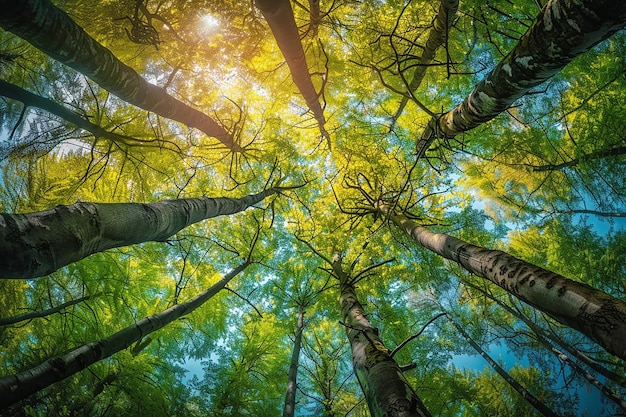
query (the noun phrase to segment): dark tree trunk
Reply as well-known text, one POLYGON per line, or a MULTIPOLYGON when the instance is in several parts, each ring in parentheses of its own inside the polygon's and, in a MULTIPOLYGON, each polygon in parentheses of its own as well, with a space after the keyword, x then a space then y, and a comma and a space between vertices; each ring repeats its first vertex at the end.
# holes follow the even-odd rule
POLYGON ((319 95, 314 88, 307 65, 305 54, 303 49, 298 30, 294 17, 292 8, 289 0, 256 0, 256 4, 266 20, 289 67, 292 78, 296 86, 305 100, 308 107, 314 115, 321 133, 324 137, 328 139, 328 134, 325 129, 325 119, 322 108, 319 101, 319 95))
MULTIPOLYGON (((415 70, 412 78, 408 86, 409 94, 413 93, 419 88, 429 66, 434 58, 437 51, 441 46, 446 44, 449 30, 456 17, 458 6, 458 0, 441 0, 438 12, 431 29, 422 54, 415 70)), ((407 96, 404 96, 393 118, 393 125, 402 113, 409 99, 407 96)))
POLYGON ((16 85, 0 80, 0 95, 16 100, 22 103, 27 107, 35 107, 46 111, 88 132, 97 138, 105 138, 120 145, 140 144, 143 142, 132 137, 108 131, 97 125, 91 122, 77 113, 51 100, 32 93, 16 85))
POLYGON ((48 0, 24 0, 18 1, 0 0, 0 27, 24 39, 51 57, 80 72, 90 78, 106 90, 133 105, 200 130, 208 136, 216 138, 231 150, 238 150, 232 136, 219 124, 209 116, 185 104, 171 96, 163 89, 147 82, 131 68, 120 61, 106 48, 93 39, 65 13, 56 7, 48 0))
POLYGON ((283 417, 294 417, 295 413, 298 368, 299 364, 299 357, 302 343, 302 339, 304 327, 304 312, 300 310, 297 314, 297 325, 288 375, 287 387, 283 412, 283 417))
POLYGON ((85 296, 60 304, 55 307, 41 311, 35 311, 14 316, 0 319, 0 326, 4 326, 13 324, 32 319, 45 317, 54 314, 63 310, 68 307, 78 304, 91 298, 90 296, 85 296))

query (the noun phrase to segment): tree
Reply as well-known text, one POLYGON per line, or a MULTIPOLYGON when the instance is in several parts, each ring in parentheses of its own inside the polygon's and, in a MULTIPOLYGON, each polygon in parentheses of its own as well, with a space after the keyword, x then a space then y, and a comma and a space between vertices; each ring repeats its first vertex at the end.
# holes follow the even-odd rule
POLYGON ((339 281, 340 285, 340 306, 347 335, 351 345, 354 370, 365 396, 371 414, 376 417, 388 415, 407 416, 431 416, 420 399, 402 375, 400 368, 380 339, 378 330, 371 325, 364 310, 355 293, 355 286, 366 270, 352 277, 344 271, 341 265, 343 256, 338 252, 334 252, 332 260, 327 260, 332 266, 332 272, 339 281))
MULTIPOLYGON (((565 298, 574 311, 583 304, 578 287, 562 276, 619 300, 624 298, 626 235, 622 218, 590 215, 626 212, 623 147, 626 122, 625 34, 621 30, 576 56, 565 67, 508 105, 502 115, 452 138, 439 136, 425 158, 416 158, 414 142, 433 119, 462 102, 482 80, 499 79, 492 69, 523 45, 537 58, 550 52, 531 49, 564 35, 554 34, 530 43, 528 36, 547 21, 569 30, 566 19, 545 20, 570 7, 622 9, 606 0, 559 1, 545 2, 464 0, 444 23, 440 1, 351 1, 275 3, 283 7, 276 38, 258 6, 248 0, 151 0, 116 2, 85 0, 54 2, 73 22, 72 29, 44 39, 56 44, 80 31, 146 80, 192 108, 208 112, 242 150, 233 153, 201 131, 133 105, 10 32, 0 29, 0 71, 5 82, 19 89, 14 97, 0 96, 0 211, 10 220, 59 206, 62 213, 91 201, 129 209, 204 196, 246 196, 284 184, 307 184, 282 199, 272 195, 241 213, 199 221, 157 241, 119 246, 95 253, 36 279, 0 279, 0 375, 8 379, 122 331, 190 300, 215 284, 246 255, 255 240, 254 267, 213 296, 210 303, 3 410, 0 416, 66 415, 273 416, 290 407, 303 415, 366 417, 375 387, 396 388, 438 416, 529 415, 536 411, 501 376, 485 365, 459 331, 441 320, 439 309, 422 301, 431 296, 462 320, 463 330, 521 385, 557 413, 573 417, 619 414, 626 362, 576 330, 549 317, 560 313, 565 298), (376 207, 379 200, 425 229, 496 250, 500 260, 524 261, 559 274, 542 312, 455 262, 417 244, 376 207), (324 118, 333 147, 320 146, 319 122, 293 79, 280 38, 305 59, 298 68, 324 118), (86 128, 119 134, 125 138, 98 137, 58 116, 66 109, 79 114, 86 128), (414 76, 428 69, 391 131, 389 125, 414 76), (346 248, 341 268, 348 281, 343 287, 329 258, 339 248, 346 248), (297 333, 298 294, 311 294, 311 302, 303 309, 305 332, 297 333), (428 39, 442 33, 446 36, 427 66, 418 64, 431 53, 428 39), (384 368, 396 378, 394 384, 373 383, 366 378, 384 368), (363 369, 361 348, 372 351, 382 364, 363 369), (336 303, 342 292, 350 307, 346 316, 336 303), (469 287, 469 282, 487 290, 504 305, 469 287), (57 115, 24 102, 42 99, 40 106, 60 111, 57 115), (592 389, 600 380, 611 399, 592 389), (581 369, 541 342, 538 334, 581 369), (376 196, 366 202, 359 187, 376 196), (440 20, 446 32, 432 28, 440 20)), ((142 228, 137 221, 119 232, 118 243, 142 228)), ((31 4, 49 7, 47 2, 6 5, 6 12, 31 4)), ((511 289, 528 296, 530 280, 511 289)), ((18 257, 0 255, 0 270, 18 257)), ((43 223, 36 229, 54 235, 58 230, 43 223)), ((66 239, 55 247, 63 250, 75 241, 66 239)), ((530 289, 545 288, 553 274, 530 289)), ((570 22, 594 20, 578 13, 570 22)), ((54 12, 41 23, 55 25, 54 12)), ((534 80, 546 76, 538 72, 524 75, 534 80)), ((101 78, 116 77, 104 66, 101 78)), ((129 224, 113 218, 114 226, 129 224)))
POLYGON ((468 243, 443 233, 433 233, 401 214, 394 214, 383 202, 377 209, 417 243, 427 249, 455 262, 472 273, 489 280, 524 301, 546 313, 560 322, 580 331, 599 344, 609 352, 623 359, 626 358, 625 334, 626 305, 620 300, 586 285, 573 281, 553 272, 518 259, 502 251, 490 250, 468 243))
MULTIPOLYGON (((113 354, 129 347, 151 333, 162 328, 177 319, 193 311, 202 305, 219 291, 250 264, 249 259, 228 273, 217 283, 199 295, 188 301, 171 307, 158 314, 146 318, 104 339, 81 346, 60 357, 54 357, 37 367, 27 370, 16 375, 0 379, 0 390, 3 394, 0 406, 10 405, 29 395, 84 369, 88 366, 113 354)), ((149 337, 145 340, 149 342, 149 337)))
POLYGON ((121 62, 108 50, 86 34, 84 30, 73 22, 68 15, 48 1, 29 1, 17 3, 4 2, 0 5, 4 11, 0 24, 3 28, 16 34, 54 58, 91 78, 103 88, 129 103, 198 129, 210 137, 215 137, 233 152, 239 150, 231 134, 209 116, 184 104, 166 93, 165 90, 149 83, 131 68, 121 62), (65 33, 64 37, 55 36, 60 33, 65 33))
POLYGON ((466 340, 487 362, 501 377, 540 413, 545 416, 559 416, 545 404, 532 394, 516 380, 503 368, 477 343, 469 335, 448 313, 447 316, 449 321, 454 327, 466 340))
POLYGON ((305 100, 308 107, 312 112, 316 120, 321 134, 325 138, 330 142, 330 137, 324 126, 326 122, 323 111, 319 101, 319 94, 313 85, 306 61, 306 58, 295 21, 292 8, 289 0, 281 0, 277 2, 265 0, 257 0, 256 5, 261 11, 269 25, 281 51, 289 67, 292 78, 298 89, 305 100))
POLYGON ((547 2, 533 24, 520 40, 516 46, 473 90, 458 106, 442 115, 433 117, 417 143, 418 157, 424 154, 435 138, 452 138, 461 133, 474 128, 492 119, 505 110, 516 100, 533 88, 557 73, 579 54, 591 48, 623 27, 626 21, 626 6, 612 1, 589 1, 582 3, 565 0, 553 0, 547 2))
POLYGON ((5 278, 32 278, 48 274, 61 267, 95 253, 116 247, 149 241, 163 241, 184 228, 199 221, 221 215, 229 215, 247 209, 270 195, 280 192, 281 187, 264 190, 259 193, 238 199, 230 198, 211 198, 203 197, 191 199, 165 200, 157 203, 145 204, 133 203, 119 204, 104 204, 80 202, 70 206, 59 206, 44 212, 25 214, 2 214, 2 222, 0 226, 3 237, 2 254, 5 259, 12 259, 4 264, 0 274, 5 278))
MULTIPOLYGON (((407 86, 408 94, 413 95, 420 85, 428 67, 432 62, 439 47, 446 44, 448 33, 456 17, 458 6, 458 0, 442 0, 436 17, 433 22, 433 26, 430 32, 419 61, 407 86)), ((402 113, 409 99, 408 95, 403 97, 393 117, 393 126, 402 113)))

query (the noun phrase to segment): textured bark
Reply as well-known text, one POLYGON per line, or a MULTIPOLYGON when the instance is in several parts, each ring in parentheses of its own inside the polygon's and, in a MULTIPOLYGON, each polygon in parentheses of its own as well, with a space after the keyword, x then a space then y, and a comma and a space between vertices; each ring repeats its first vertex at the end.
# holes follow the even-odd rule
POLYGON ((22 314, 15 316, 0 319, 0 326, 4 326, 13 324, 21 322, 27 320, 44 317, 57 313, 70 306, 78 304, 91 298, 89 296, 85 296, 61 304, 55 307, 41 311, 36 311, 22 314))
POLYGON ((454 320, 449 315, 448 317, 449 321, 466 340, 487 362, 501 377, 531 405, 542 414, 547 417, 560 417, 546 405, 528 391, 491 357, 487 352, 483 350, 481 346, 473 340, 465 330, 454 320))
POLYGON ((51 57, 89 77, 103 88, 123 100, 136 106, 200 130, 207 135, 218 139, 230 149, 237 150, 231 135, 211 117, 187 105, 171 96, 163 89, 147 82, 131 68, 121 62, 106 48, 92 38, 65 13, 56 7, 48 0, 24 0, 20 1, 0 0, 0 27, 22 38, 51 57))
POLYGON ((199 221, 221 215, 228 215, 242 211, 278 191, 278 188, 270 188, 260 193, 240 198, 212 198, 204 197, 161 201, 149 204, 129 203, 97 203, 81 202, 68 206, 59 206, 46 211, 27 214, 10 214, 0 213, 0 260, 0 278, 32 278, 46 275, 64 266, 98 252, 117 247, 150 241, 163 241, 184 228, 199 221))
POLYGON ((97 138, 102 137, 120 144, 129 142, 140 143, 140 140, 127 136, 108 131, 84 118, 78 114, 51 100, 32 93, 16 85, 0 80, 0 95, 19 101, 28 107, 35 107, 46 111, 80 128, 89 132, 97 138))
POLYGON ((416 145, 418 157, 422 156, 433 141, 438 138, 450 138, 476 127, 492 119, 505 110, 515 101, 532 88, 544 82, 565 67, 573 58, 591 48, 623 27, 626 21, 626 2, 614 0, 550 0, 543 8, 533 24, 510 53, 479 83, 462 103, 452 110, 431 120, 416 145))
POLYGON ((401 369, 391 356, 389 351, 383 344, 378 333, 378 329, 371 325, 362 306, 359 302, 349 276, 342 270, 340 257, 337 253, 333 260, 333 271, 339 279, 341 288, 340 301, 342 315, 351 347, 354 371, 364 394, 372 417, 426 417, 431 415, 421 401, 402 373, 401 369))
MULTIPOLYGON (((433 27, 430 31, 424 49, 408 87, 411 93, 416 91, 420 85, 426 73, 428 67, 434 58, 437 51, 441 46, 446 44, 449 29, 454 21, 458 10, 458 0, 441 0, 438 13, 433 23, 433 27)), ((409 99, 405 95, 402 99, 398 109, 393 117, 394 123, 399 118, 405 107, 409 99)))
POLYGON ((11 376, 0 379, 0 407, 8 406, 44 388, 62 380, 86 368, 90 365, 108 357, 128 347, 145 336, 162 328, 173 321, 195 310, 212 297, 239 273, 245 269, 250 263, 245 262, 224 276, 221 280, 199 295, 184 303, 173 306, 155 315, 147 317, 124 329, 106 338, 83 345, 63 355, 52 358, 38 366, 11 376))
POLYGON ((288 379, 283 412, 283 417, 293 417, 295 414, 296 397, 297 385, 297 377, 299 362, 299 358, 302 342, 302 338, 304 326, 304 311, 299 311, 297 315, 297 328, 295 336, 288 374, 288 379))
MULTIPOLYGON (((390 215, 391 220, 403 230, 418 244, 446 258, 454 261, 477 276, 488 279, 519 299, 548 314, 558 321, 583 333, 614 355, 626 360, 626 303, 605 293, 514 257, 502 251, 485 249, 445 234, 433 233, 402 215, 390 215)), ((386 207, 382 206, 382 212, 386 212, 386 207)))
POLYGON ((322 135, 327 139, 328 135, 325 129, 325 118, 319 100, 319 96, 314 87, 311 78, 307 65, 305 54, 302 45, 290 2, 289 0, 255 0, 256 4, 265 18, 288 65, 293 81, 305 100, 306 104, 313 114, 322 135))

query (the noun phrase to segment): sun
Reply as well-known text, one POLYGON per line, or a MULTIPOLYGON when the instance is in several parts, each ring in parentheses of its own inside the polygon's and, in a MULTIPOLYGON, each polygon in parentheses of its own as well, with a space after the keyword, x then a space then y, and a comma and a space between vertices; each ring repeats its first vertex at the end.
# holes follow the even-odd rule
POLYGON ((220 25, 220 24, 219 20, 215 17, 209 14, 204 14, 206 15, 202 15, 200 19, 200 23, 202 31, 207 32, 211 32, 217 29, 220 25))

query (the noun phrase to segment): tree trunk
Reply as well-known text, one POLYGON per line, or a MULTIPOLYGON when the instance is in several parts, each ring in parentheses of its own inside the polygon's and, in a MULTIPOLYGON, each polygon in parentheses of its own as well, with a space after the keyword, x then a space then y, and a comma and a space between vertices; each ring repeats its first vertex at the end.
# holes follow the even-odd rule
POLYGON ((163 241, 184 228, 199 221, 221 215, 228 215, 242 211, 276 192, 281 188, 270 188, 262 192, 241 198, 212 198, 204 197, 161 201, 149 204, 129 203, 99 203, 79 202, 69 206, 59 206, 46 211, 27 214, 12 214, 0 213, 0 260, 0 278, 33 278, 46 275, 64 266, 98 252, 117 247, 150 241, 163 241))
POLYGON ((481 346, 476 343, 464 329, 453 319, 448 314, 447 316, 449 320, 457 330, 466 340, 487 362, 500 376, 532 406, 546 417, 559 417, 559 415, 554 412, 545 404, 529 392, 491 357, 487 352, 483 350, 481 346))
POLYGON ((30 312, 10 317, 0 319, 0 326, 4 326, 13 324, 21 322, 21 321, 30 320, 37 318, 45 317, 56 313, 61 311, 70 306, 78 304, 91 298, 88 296, 84 296, 61 304, 55 307, 46 310, 30 312))
POLYGON ((120 145, 133 143, 141 145, 142 141, 128 136, 108 131, 84 118, 77 113, 51 100, 32 93, 16 85, 0 80, 0 95, 19 101, 28 107, 35 107, 46 111, 90 133, 97 138, 102 137, 112 141, 120 145))
MULTIPOLYGON (((409 94, 415 92, 420 85, 425 75, 427 69, 434 58, 439 47, 446 44, 448 32, 456 17, 458 6, 458 0, 441 0, 438 13, 433 23, 433 28, 431 29, 423 51, 412 78, 408 86, 409 94)), ((402 99, 398 109, 393 117, 393 125, 397 121, 404 109, 409 99, 406 95, 402 99)))
POLYGON ((289 0, 255 0, 256 4, 265 18, 288 65, 293 81, 305 100, 308 107, 312 112, 317 122, 320 131, 323 136, 328 139, 328 134, 325 129, 325 118, 319 100, 319 96, 314 87, 311 78, 307 65, 305 54, 303 49, 298 30, 294 17, 292 8, 289 0))
POLYGON ((304 326, 304 311, 299 311, 297 315, 297 327, 289 369, 287 387, 283 412, 283 417, 294 417, 295 413, 297 382, 297 377, 299 362, 299 356, 302 343, 302 338, 304 326))
POLYGON ((544 82, 565 67, 573 58, 591 48, 623 27, 626 20, 626 2, 613 0, 550 0, 543 8, 533 24, 510 53, 479 83, 462 103, 452 110, 431 120, 416 145, 418 158, 422 156, 433 141, 438 138, 450 138, 476 127, 492 119, 505 110, 515 101, 532 88, 544 82))
POLYGON ((173 321, 193 311, 203 304, 229 283, 234 277, 248 266, 250 262, 246 261, 227 274, 218 282, 202 293, 187 302, 173 306, 155 315, 147 317, 105 339, 83 345, 63 355, 52 358, 38 366, 11 376, 0 379, 0 407, 6 407, 40 390, 64 379, 82 370, 95 363, 131 346, 135 342, 153 332, 162 328, 173 321))
POLYGON ((64 12, 57 8, 48 0, 26 0, 18 1, 0 0, 0 27, 24 39, 51 57, 80 72, 93 80, 103 88, 125 101, 141 108, 200 130, 208 136, 216 138, 231 150, 239 150, 234 142, 231 134, 209 116, 187 105, 171 96, 163 89, 147 82, 131 68, 120 61, 106 48, 93 39, 64 12))
MULTIPOLYGON (((548 314, 558 321, 583 333, 614 355, 626 360, 626 303, 592 287, 566 278, 562 276, 514 257, 502 251, 486 249, 442 233, 433 233, 402 215, 390 214, 391 220, 411 237, 418 244, 446 258, 454 261, 475 275, 489 280, 513 295, 548 314)), ((385 215, 388 207, 382 206, 381 210, 385 215)))
POLYGON ((309 27, 307 32, 312 38, 316 38, 318 34, 319 25, 321 21, 322 16, 321 15, 320 4, 320 0, 309 0, 309 27))
POLYGON ((354 371, 364 394, 372 417, 429 417, 430 414, 403 375, 398 365, 380 339, 377 328, 372 327, 362 306, 359 302, 349 276, 342 270, 340 254, 335 254, 333 261, 333 271, 339 279, 341 292, 340 301, 342 316, 351 347, 354 371))

